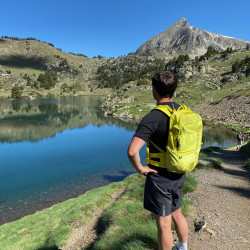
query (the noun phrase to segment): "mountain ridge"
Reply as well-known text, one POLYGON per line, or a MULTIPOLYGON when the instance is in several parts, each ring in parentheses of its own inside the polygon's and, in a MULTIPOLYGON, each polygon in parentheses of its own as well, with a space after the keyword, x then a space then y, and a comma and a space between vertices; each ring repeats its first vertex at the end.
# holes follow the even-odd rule
POLYGON ((224 36, 220 34, 207 31, 198 28, 194 26, 190 26, 187 20, 183 17, 170 26, 168 29, 151 38, 138 48, 136 52, 137 55, 149 56, 153 56, 170 59, 177 56, 181 54, 188 54, 192 58, 199 56, 206 53, 208 47, 212 47, 220 51, 224 50, 230 47, 235 50, 245 49, 250 43, 241 39, 224 36))

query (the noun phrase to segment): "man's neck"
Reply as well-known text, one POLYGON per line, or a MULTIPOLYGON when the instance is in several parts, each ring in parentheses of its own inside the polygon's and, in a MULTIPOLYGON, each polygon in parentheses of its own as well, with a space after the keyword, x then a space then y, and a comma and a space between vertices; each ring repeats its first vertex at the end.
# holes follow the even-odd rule
POLYGON ((173 99, 171 98, 159 98, 161 99, 157 100, 157 105, 161 104, 162 103, 169 102, 173 102, 173 99))

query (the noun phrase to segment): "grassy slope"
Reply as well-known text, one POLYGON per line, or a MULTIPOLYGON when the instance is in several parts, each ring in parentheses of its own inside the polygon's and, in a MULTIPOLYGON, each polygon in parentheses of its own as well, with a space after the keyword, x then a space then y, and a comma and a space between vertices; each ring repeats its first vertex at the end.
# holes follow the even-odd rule
MULTIPOLYGON (((157 249, 157 234, 155 222, 151 214, 147 211, 143 209, 143 202, 142 202, 144 182, 136 182, 131 185, 129 190, 111 207, 106 210, 103 215, 98 226, 99 240, 92 245, 93 249, 157 249)), ((190 175, 188 175, 184 188, 184 193, 186 193, 194 190, 197 184, 196 180, 190 175)), ((188 206, 192 203, 184 197, 182 208, 185 215, 188 213, 188 206)))
MULTIPOLYGON (((104 206, 110 203, 115 192, 126 187, 126 192, 119 197, 116 202, 107 208, 97 224, 97 231, 99 236, 99 240, 93 244, 94 249, 144 249, 145 245, 153 249, 156 244, 156 230, 155 223, 150 214, 143 209, 142 201, 143 197, 144 176, 140 176, 136 174, 121 182, 111 184, 107 186, 89 191, 85 194, 53 206, 50 208, 39 211, 14 222, 8 223, 0 227, 0 249, 26 249, 57 249, 64 244, 74 228, 79 227, 93 218, 96 209, 104 206), (126 242, 126 247, 123 246, 126 242)), ((184 193, 194 190, 197 185, 197 181, 189 174, 184 187, 184 193)), ((188 213, 188 205, 191 202, 184 198, 183 207, 184 213, 188 213)))
POLYGON ((119 189, 128 184, 130 180, 126 182, 114 183, 104 187, 92 190, 77 198, 71 199, 53 206, 47 209, 39 211, 32 215, 26 216, 21 219, 14 222, 8 223, 0 227, 0 249, 37 249, 45 247, 53 249, 55 246, 59 246, 63 244, 67 238, 67 236, 72 230, 74 228, 89 221, 93 216, 96 209, 109 203, 113 194, 119 189))
POLYGON ((15 41, 3 39, 0 39, 0 97, 5 98, 10 97, 12 84, 18 84, 24 86, 23 96, 31 95, 35 96, 60 95, 62 84, 67 84, 68 86, 77 85, 76 89, 78 92, 89 91, 91 87, 95 87, 96 84, 93 78, 98 66, 106 59, 92 59, 80 56, 77 56, 63 52, 45 43, 33 40, 25 41, 15 41), (44 72, 50 69, 57 68, 62 59, 67 59, 70 69, 68 70, 61 69, 59 73, 59 79, 56 87, 49 91, 43 89, 35 90, 25 85, 27 81, 21 76, 26 74, 34 80, 36 80, 39 74, 44 72), (10 76, 1 76, 1 74, 5 74, 8 70, 12 71, 10 76))

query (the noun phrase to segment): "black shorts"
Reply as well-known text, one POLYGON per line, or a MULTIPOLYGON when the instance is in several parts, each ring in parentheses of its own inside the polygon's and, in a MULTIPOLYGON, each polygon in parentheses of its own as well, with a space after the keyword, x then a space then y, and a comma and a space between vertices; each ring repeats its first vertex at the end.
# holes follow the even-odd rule
POLYGON ((237 140, 237 145, 242 145, 242 143, 243 145, 242 140, 237 140))
POLYGON ((170 172, 165 169, 161 168, 151 167, 158 170, 158 174, 152 173, 148 173, 146 180, 144 194, 144 208, 148 210, 157 215, 164 216, 168 216, 174 211, 180 208, 182 203, 182 196, 184 181, 185 183, 186 174, 177 174, 170 172))

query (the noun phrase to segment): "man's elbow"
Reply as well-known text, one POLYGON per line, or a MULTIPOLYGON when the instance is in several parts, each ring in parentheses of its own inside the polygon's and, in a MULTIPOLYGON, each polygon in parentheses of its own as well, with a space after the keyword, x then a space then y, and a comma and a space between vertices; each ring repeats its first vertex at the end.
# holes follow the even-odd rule
POLYGON ((132 158, 136 156, 138 154, 137 150, 132 149, 134 148, 129 147, 127 151, 128 158, 132 158))
POLYGON ((128 158, 132 157, 133 156, 133 152, 129 149, 131 148, 128 148, 127 153, 128 158))
POLYGON ((142 139, 135 137, 134 136, 128 148, 127 153, 127 154, 130 159, 138 156, 139 154, 139 152, 142 147, 145 143, 142 139))

